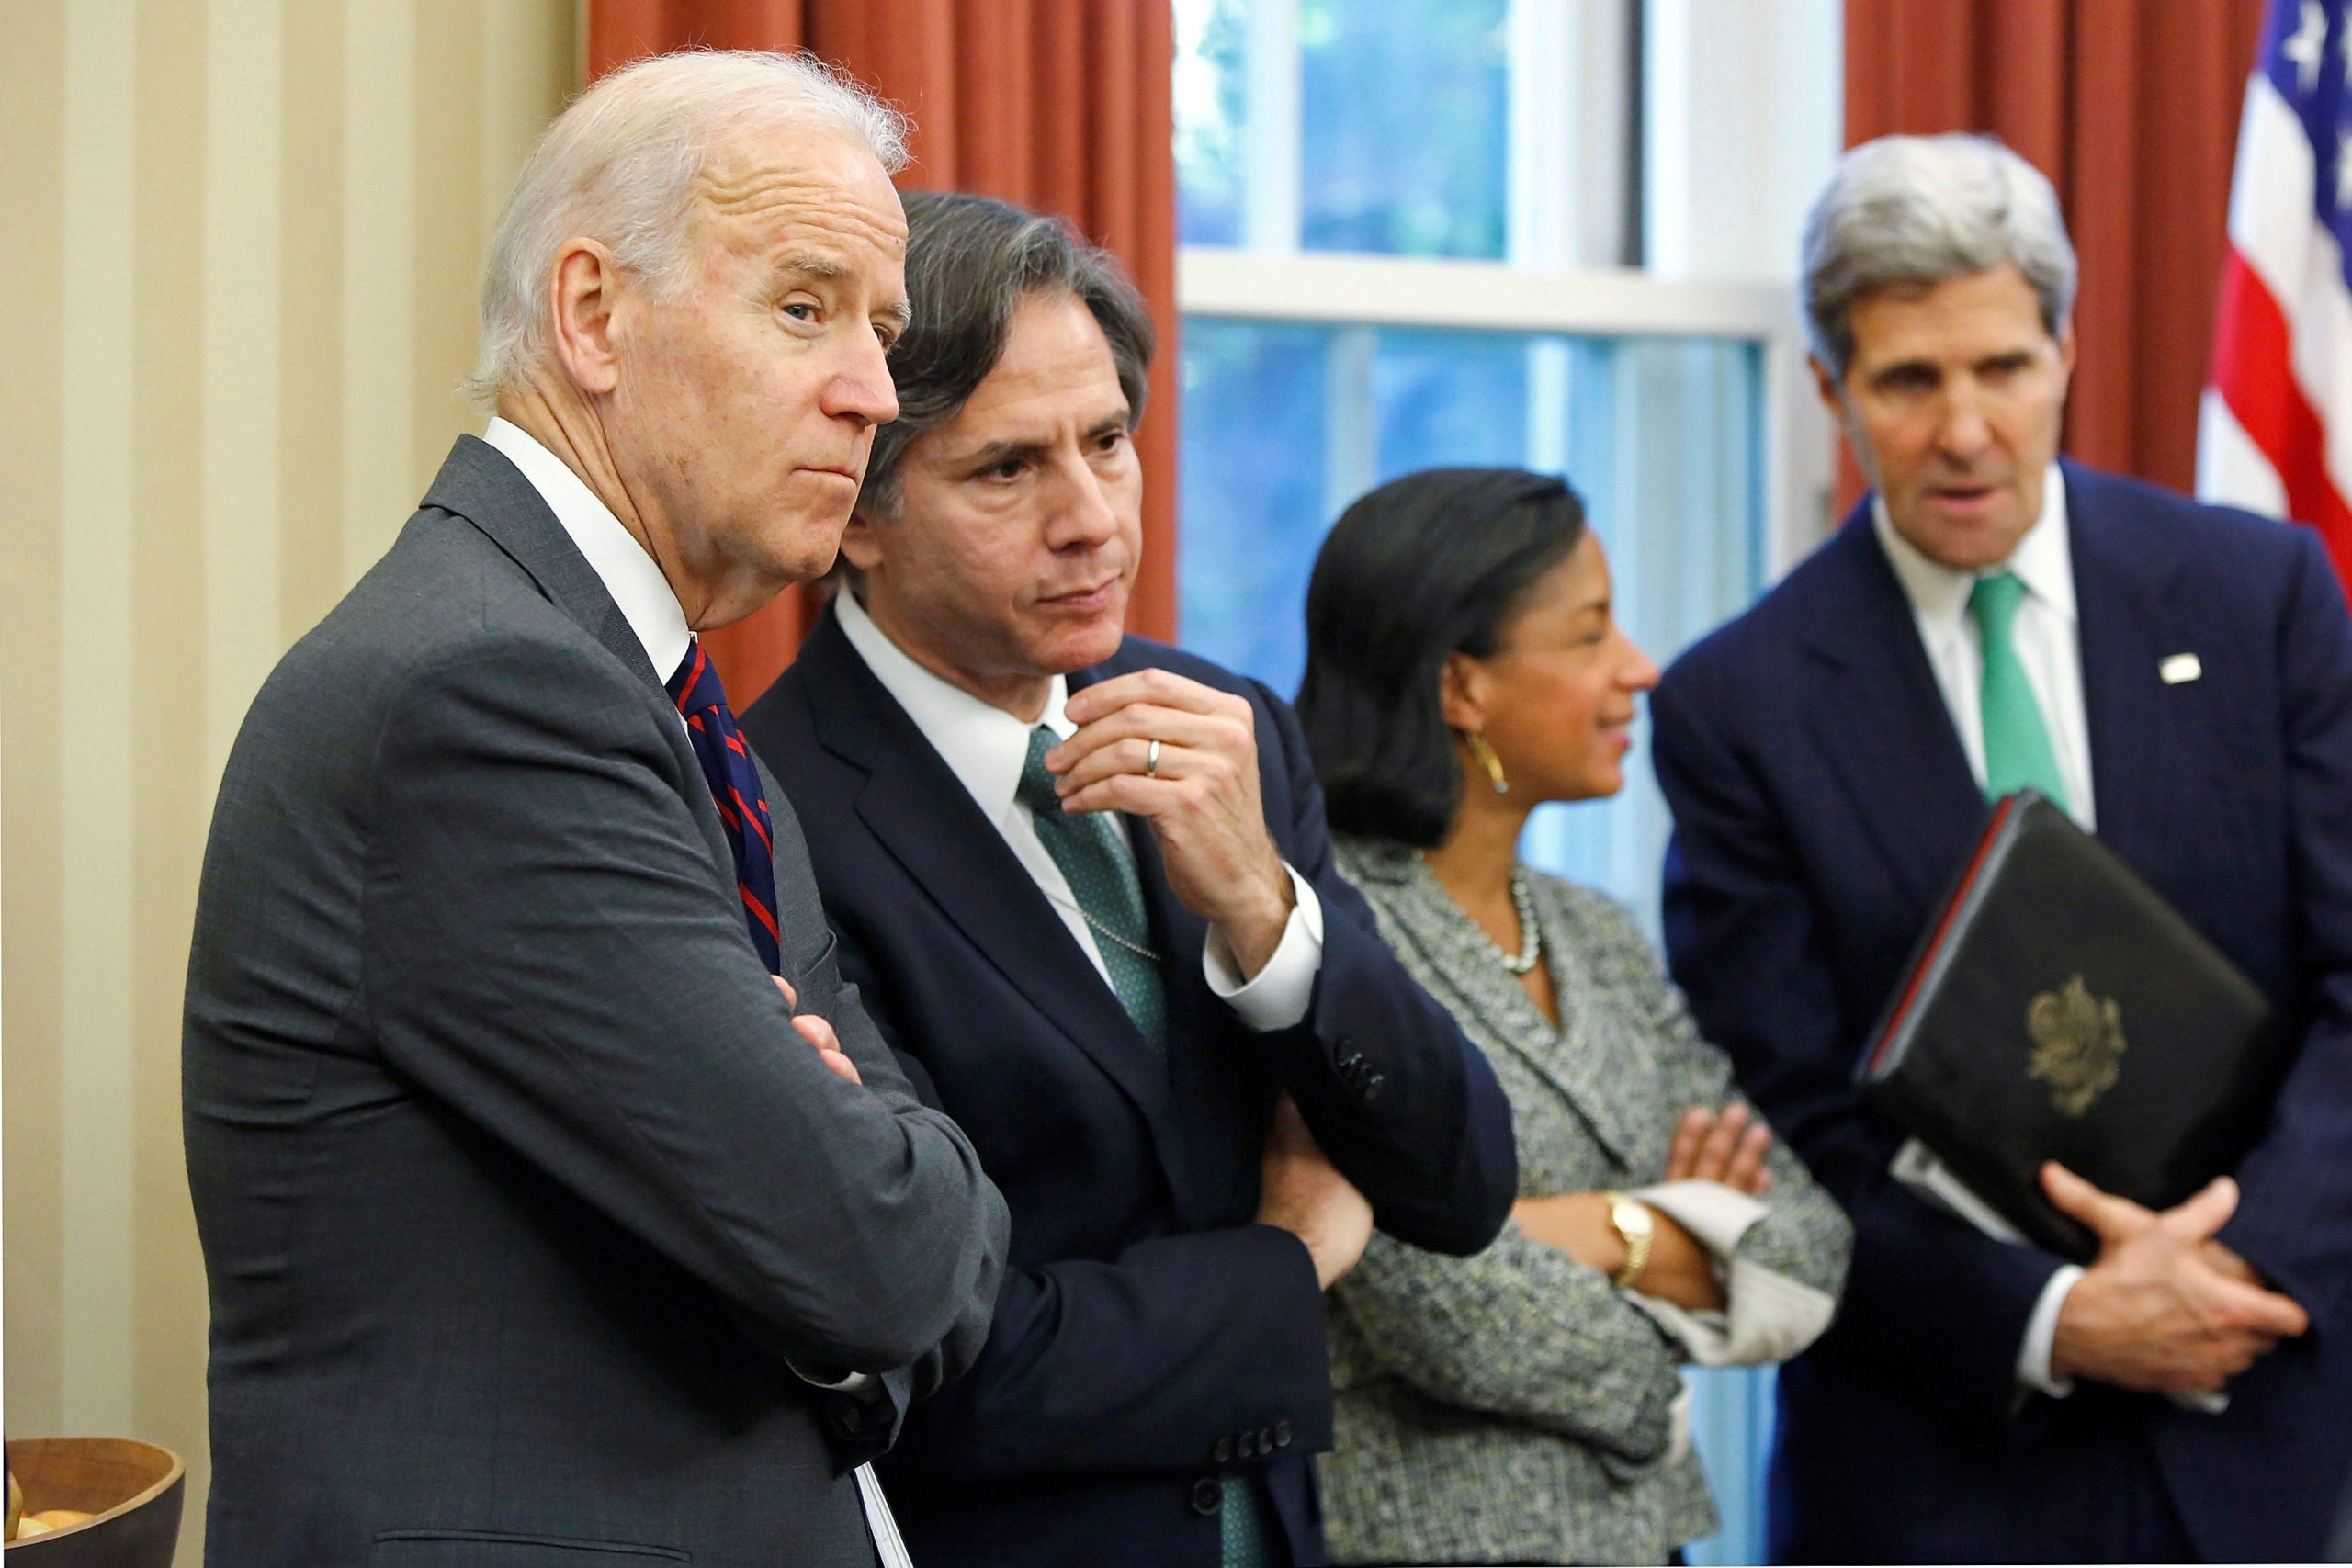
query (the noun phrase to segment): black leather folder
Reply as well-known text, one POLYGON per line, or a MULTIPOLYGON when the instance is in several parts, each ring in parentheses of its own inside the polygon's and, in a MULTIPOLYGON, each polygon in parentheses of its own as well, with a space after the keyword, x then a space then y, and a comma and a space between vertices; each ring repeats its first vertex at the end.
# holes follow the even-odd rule
POLYGON ((2036 792, 2027 789, 1998 801, 1936 919, 1930 922, 1857 1071, 1866 1099, 1899 1121, 1965 1185, 2033 1242, 2081 1262, 2097 1252, 2091 1233, 2048 1203, 2038 1180, 2041 1163, 2052 1158, 2104 1189, 2156 1210, 2173 1206, 2236 1164, 2263 1129, 2282 1068, 2265 998, 2245 976, 2110 852, 2036 792))

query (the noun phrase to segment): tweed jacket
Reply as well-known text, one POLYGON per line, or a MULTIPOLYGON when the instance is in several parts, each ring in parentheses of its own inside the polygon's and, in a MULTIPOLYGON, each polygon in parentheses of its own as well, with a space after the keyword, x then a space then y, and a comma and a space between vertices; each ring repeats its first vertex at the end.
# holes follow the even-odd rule
MULTIPOLYGON (((1335 1562, 1656 1562, 1715 1524, 1703 1476, 1676 1436, 1687 1347, 1640 1299, 1510 1223, 1493 1246, 1469 1258, 1442 1257, 1378 1235, 1329 1300, 1337 1430, 1321 1474, 1329 1540, 1335 1562)), ((1676 1119, 1691 1104, 1721 1105, 1735 1096, 1727 1058, 1700 1037, 1650 947, 1624 909, 1597 892, 1531 871, 1525 873, 1564 1023, 1555 1032, 1414 851, 1394 844, 1342 840, 1336 863, 1374 908, 1382 933, 1408 968, 1487 1054, 1512 1105, 1522 1197, 1659 1182, 1676 1119)), ((1834 1298, 1843 1278, 1851 1233, 1842 1213, 1784 1146, 1775 1143, 1765 1214, 1739 1233, 1725 1262, 1736 1318, 1743 1289, 1834 1298)))

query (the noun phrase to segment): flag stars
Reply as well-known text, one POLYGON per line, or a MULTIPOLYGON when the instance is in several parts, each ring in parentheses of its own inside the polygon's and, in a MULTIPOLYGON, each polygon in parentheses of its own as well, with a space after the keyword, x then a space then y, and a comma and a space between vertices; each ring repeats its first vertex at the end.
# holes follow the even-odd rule
POLYGON ((2280 46, 2280 54, 2296 66, 2300 89, 2302 94, 2309 95, 2314 90, 2324 56, 2326 16, 2320 0, 2301 0, 2298 28, 2280 46))

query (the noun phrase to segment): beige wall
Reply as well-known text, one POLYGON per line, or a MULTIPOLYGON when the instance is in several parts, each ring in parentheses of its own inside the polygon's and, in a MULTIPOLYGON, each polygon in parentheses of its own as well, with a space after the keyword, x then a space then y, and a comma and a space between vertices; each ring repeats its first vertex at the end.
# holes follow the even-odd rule
POLYGON ((477 423, 454 388, 470 364, 475 274, 482 238, 524 150, 577 80, 580 0, 11 0, 0 54, 0 1100, 5 1100, 5 1423, 9 1433, 130 1433, 169 1445, 191 1460, 189 1542, 202 1516, 205 1292, 182 1166, 177 1096, 180 993, 202 840, 217 775, 250 697, 277 656, 382 551, 458 432, 477 423))

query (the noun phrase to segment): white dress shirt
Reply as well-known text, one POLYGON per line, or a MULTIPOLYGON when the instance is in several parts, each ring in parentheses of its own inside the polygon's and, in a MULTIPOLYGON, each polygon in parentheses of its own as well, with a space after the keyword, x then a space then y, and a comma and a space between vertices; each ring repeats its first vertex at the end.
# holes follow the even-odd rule
POLYGON ((1979 787, 1987 778, 1981 714, 1983 659, 1979 630, 1967 606, 1978 578, 2013 571, 2025 586, 2012 626, 2012 642, 2049 736, 2070 816, 2086 831, 2096 831, 2096 821, 2067 512, 2062 471, 2053 464, 2045 479, 2043 512, 2007 561, 1975 573, 1934 562, 1894 531, 1882 499, 1874 503, 1873 522, 1880 541, 1910 604, 1928 660, 1979 787))
POLYGON ((527 432, 502 418, 492 417, 481 439, 508 457, 547 504, 615 602, 643 648, 658 679, 667 683, 684 663, 693 636, 673 591, 647 550, 577 474, 527 432))
MULTIPOLYGON (((1929 664, 1980 789, 1987 778, 1981 716, 1983 658, 1980 634, 1967 605, 1977 579, 2009 570, 2025 584, 2011 630, 2013 646, 2045 725, 2071 818, 2088 832, 2097 829, 2064 484, 2062 470, 2053 463, 2045 476, 2042 513, 2006 561, 1977 573, 1947 567, 1928 558, 1894 530, 1882 497, 1873 505, 1875 533, 1912 608, 1929 664)), ((2058 1315, 2067 1293, 2084 1270, 2067 1263, 2051 1276, 2030 1315, 2016 1364, 2019 1382, 2056 1397, 2072 1392, 2072 1381, 2052 1376, 2050 1360, 2058 1315)))
MULTIPOLYGON (((903 651, 875 624, 853 592, 836 598, 836 614, 849 643, 945 761, 1044 894, 1107 986, 1109 969, 1066 878, 1036 833, 1031 810, 1015 798, 1033 727, 933 674, 903 651)), ((1204 975, 1213 991, 1228 1003, 1250 1028, 1261 1032, 1289 1027, 1306 1018, 1320 963, 1323 928, 1319 899, 1307 881, 1286 864, 1295 894, 1295 904, 1276 950, 1255 976, 1244 980, 1224 938, 1213 927, 1203 955, 1204 975)), ((1056 675, 1040 721, 1065 739, 1077 728, 1063 714, 1069 690, 1065 677, 1056 675)), ((1125 833, 1125 820, 1114 812, 1110 819, 1125 833)))

